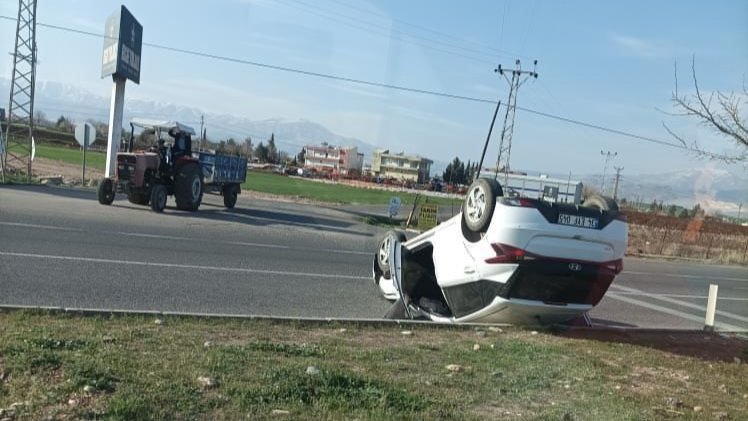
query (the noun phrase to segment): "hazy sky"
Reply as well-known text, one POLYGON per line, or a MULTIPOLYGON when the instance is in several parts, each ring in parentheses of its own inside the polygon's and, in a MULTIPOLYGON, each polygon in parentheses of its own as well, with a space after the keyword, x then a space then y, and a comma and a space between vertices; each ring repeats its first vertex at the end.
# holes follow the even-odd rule
MULTIPOLYGON (((377 82, 493 100, 506 99, 507 84, 492 71, 499 62, 510 68, 518 57, 526 68, 537 58, 539 78, 524 85, 519 92, 519 106, 670 141, 661 124, 666 120, 682 134, 700 140, 705 147, 716 152, 730 152, 731 143, 687 120, 674 119, 656 110, 670 110, 669 99, 674 86, 673 65, 678 61, 681 90, 690 90, 690 59, 694 53, 702 90, 738 91, 748 71, 748 3, 742 0, 711 2, 698 1, 642 2, 577 1, 315 0, 263 0, 149 1, 133 0, 125 4, 144 27, 144 41, 241 59, 377 82)), ((458 154, 463 160, 478 160, 493 110, 492 105, 363 86, 143 47, 141 85, 127 84, 127 98, 150 99, 200 108, 207 112, 236 114, 255 120, 270 118, 303 119, 319 122, 340 135, 355 137, 381 147, 447 160, 458 154)), ((710 165, 680 151, 517 111, 511 166, 553 172, 591 173, 602 171, 601 149, 619 152, 615 163, 637 174, 710 165)), ((69 83, 108 97, 112 81, 100 78, 102 39, 38 27, 38 80, 69 83)), ((37 17, 39 22, 102 33, 107 16, 120 7, 118 2, 95 0, 40 0, 37 17)), ((0 19, 0 52, 12 51, 15 23, 0 19)), ((0 2, 0 15, 16 17, 16 1, 0 2)), ((0 62, 0 77, 10 78, 11 60, 7 54, 0 62)), ((487 159, 495 162, 498 130, 487 159)))

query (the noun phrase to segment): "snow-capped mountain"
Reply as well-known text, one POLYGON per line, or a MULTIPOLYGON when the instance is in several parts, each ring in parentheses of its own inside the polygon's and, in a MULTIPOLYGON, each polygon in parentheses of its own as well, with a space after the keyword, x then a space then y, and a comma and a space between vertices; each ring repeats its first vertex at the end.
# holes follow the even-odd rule
MULTIPOLYGON (((298 153, 304 145, 326 142, 338 146, 356 146, 365 156, 367 163, 376 147, 359 139, 341 136, 332 132, 323 126, 308 120, 290 121, 278 118, 263 120, 252 120, 241 116, 209 113, 197 108, 155 101, 128 99, 125 106, 124 120, 128 121, 135 117, 172 120, 176 120, 192 126, 199 132, 202 116, 208 137, 214 139, 233 138, 239 142, 250 136, 254 143, 266 142, 273 133, 280 149, 292 154, 298 153)), ((70 85, 49 81, 36 83, 35 110, 42 113, 51 121, 62 115, 77 121, 90 120, 107 121, 109 109, 109 99, 70 85)), ((0 97, 7 97, 10 85, 8 79, 0 79, 0 97)))

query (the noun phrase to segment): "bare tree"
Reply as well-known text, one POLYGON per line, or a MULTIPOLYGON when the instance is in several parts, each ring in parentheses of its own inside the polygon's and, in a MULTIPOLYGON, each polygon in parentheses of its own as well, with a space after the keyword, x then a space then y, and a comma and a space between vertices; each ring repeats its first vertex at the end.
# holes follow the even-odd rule
POLYGON ((695 93, 690 95, 681 95, 678 89, 677 62, 675 68, 675 89, 670 100, 677 111, 667 114, 695 118, 703 125, 711 129, 720 135, 728 138, 747 150, 743 154, 735 156, 720 155, 705 151, 696 141, 690 141, 674 132, 666 123, 662 123, 668 133, 686 148, 694 152, 697 156, 721 160, 729 163, 748 162, 748 122, 741 114, 748 102, 748 92, 744 79, 742 92, 725 94, 719 91, 712 92, 706 96, 699 87, 695 68, 695 58, 692 57, 691 70, 695 93))

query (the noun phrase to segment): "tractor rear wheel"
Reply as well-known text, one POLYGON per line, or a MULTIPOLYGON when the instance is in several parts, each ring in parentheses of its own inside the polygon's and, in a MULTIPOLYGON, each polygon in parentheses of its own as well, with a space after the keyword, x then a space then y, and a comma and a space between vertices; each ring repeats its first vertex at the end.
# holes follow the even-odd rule
POLYGON ((100 204, 107 205, 111 205, 114 199, 115 194, 113 182, 111 178, 104 178, 99 184, 97 190, 97 197, 100 204))
POLYGON ((178 209, 186 211, 196 211, 202 201, 204 186, 202 172, 200 166, 196 163, 188 163, 181 167, 175 177, 174 193, 177 206, 178 209))
POLYGON ((229 209, 233 209, 237 201, 238 194, 239 190, 239 186, 236 184, 226 184, 222 190, 223 198, 225 207, 229 209))
POLYGON ((167 197, 167 190, 165 186, 160 184, 156 184, 151 187, 150 203, 151 209, 158 213, 162 213, 166 205, 167 197))

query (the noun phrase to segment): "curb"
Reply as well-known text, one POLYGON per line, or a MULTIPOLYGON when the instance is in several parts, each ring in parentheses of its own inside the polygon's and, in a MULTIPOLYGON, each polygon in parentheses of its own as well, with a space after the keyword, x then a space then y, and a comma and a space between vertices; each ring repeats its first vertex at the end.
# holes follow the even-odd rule
POLYGON ((608 326, 596 327, 556 325, 535 327, 529 326, 519 326, 508 324, 477 323, 451 324, 419 320, 393 320, 366 318, 304 317, 219 313, 185 312, 145 310, 105 309, 46 306, 0 305, 0 313, 6 313, 22 311, 41 311, 56 314, 67 314, 81 316, 115 316, 119 317, 140 316, 186 318, 205 318, 251 320, 277 322, 286 322, 310 324, 353 324, 365 326, 428 326, 433 328, 454 329, 471 329, 491 326, 524 330, 532 329, 555 334, 566 332, 605 332, 625 335, 646 333, 657 334, 673 334, 738 335, 748 340, 748 330, 738 331, 724 331, 706 332, 702 330, 684 329, 613 327, 608 326))

